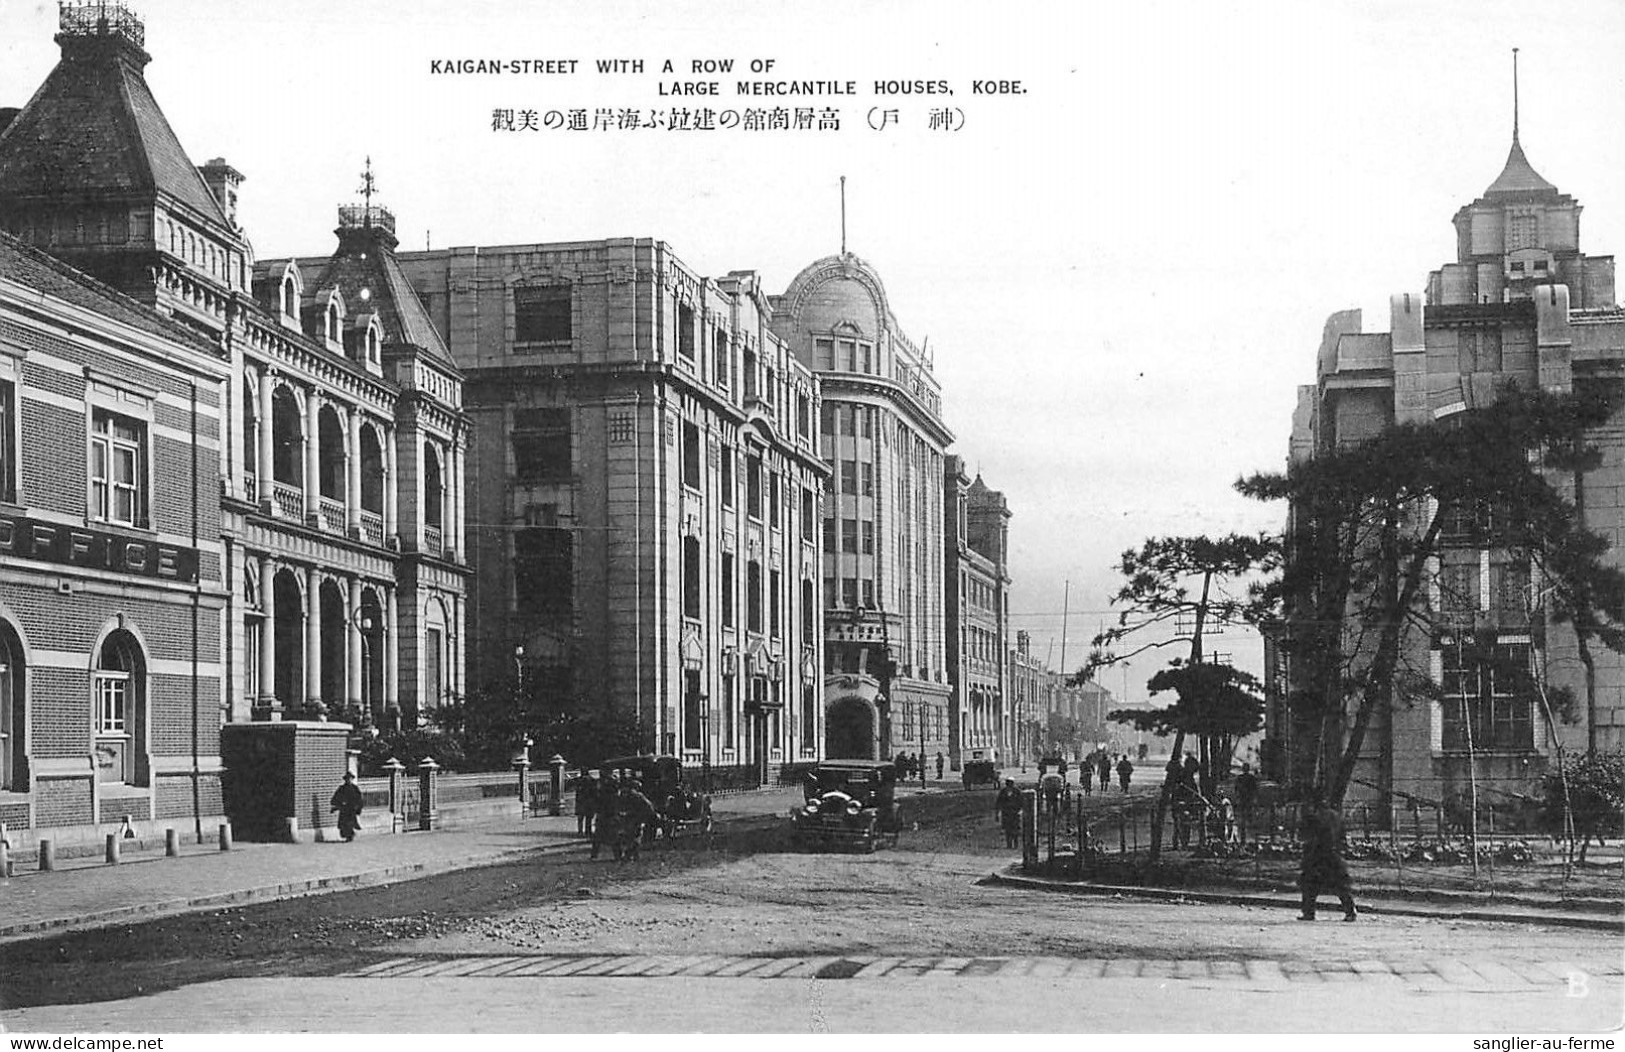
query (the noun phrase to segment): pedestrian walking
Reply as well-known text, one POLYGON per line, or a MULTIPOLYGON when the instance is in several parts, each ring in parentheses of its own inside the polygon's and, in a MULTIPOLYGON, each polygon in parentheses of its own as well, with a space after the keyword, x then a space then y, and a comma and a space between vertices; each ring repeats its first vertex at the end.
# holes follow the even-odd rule
POLYGON ((1014 779, 1006 779, 996 798, 995 807, 1004 835, 1007 849, 1018 847, 1020 822, 1022 810, 1021 792, 1017 789, 1014 779))
POLYGON ((1108 789, 1111 782, 1112 772, 1112 762, 1109 753, 1102 749, 1098 759, 1098 769, 1099 779, 1103 792, 1108 789))
POLYGON ((1328 806, 1320 789, 1314 789, 1305 802, 1300 831, 1302 854, 1299 885, 1302 897, 1302 911, 1298 919, 1310 921, 1316 919, 1317 900, 1321 893, 1335 893, 1344 911, 1344 920, 1352 922, 1358 918, 1347 867, 1341 853, 1342 831, 1340 817, 1335 810, 1328 806))
POLYGON ((578 835, 591 837, 596 815, 599 791, 599 782, 590 772, 584 772, 576 779, 575 812, 577 819, 578 835))
POLYGON ((1093 763, 1086 759, 1080 766, 1080 784, 1085 795, 1092 795, 1092 787, 1095 769, 1093 763))
POLYGON ((607 843, 612 845, 617 835, 617 808, 619 792, 619 780, 616 771, 610 771, 598 787, 595 816, 592 826, 592 842, 590 858, 597 859, 602 846, 607 843))
POLYGON ((359 817, 363 809, 363 796, 357 784, 354 773, 346 771, 342 783, 332 796, 330 803, 330 812, 338 812, 338 828, 342 839, 346 842, 352 841, 359 831, 359 817))
POLYGON ((1251 818, 1256 802, 1259 782, 1257 776, 1251 769, 1250 764, 1244 762, 1234 784, 1236 809, 1239 821, 1239 832, 1241 840, 1245 840, 1251 822, 1251 818))
POLYGON ((945 755, 939 750, 935 757, 936 776, 939 781, 942 780, 945 766, 945 755))
POLYGON ((620 788, 616 805, 616 834, 612 844, 616 862, 635 862, 638 858, 641 844, 657 816, 653 804, 644 793, 638 781, 634 778, 620 788))
MULTIPOLYGON (((1130 782, 1134 769, 1134 767, 1125 753, 1120 759, 1116 768, 1122 793, 1128 794, 1130 782)), ((1103 761, 1102 771, 1109 771, 1109 766, 1103 761)), ((1109 780, 1109 774, 1103 780, 1103 785, 1109 780)))
POLYGON ((899 751, 894 760, 896 772, 896 777, 898 781, 906 781, 909 773, 909 761, 908 754, 903 751, 899 751))

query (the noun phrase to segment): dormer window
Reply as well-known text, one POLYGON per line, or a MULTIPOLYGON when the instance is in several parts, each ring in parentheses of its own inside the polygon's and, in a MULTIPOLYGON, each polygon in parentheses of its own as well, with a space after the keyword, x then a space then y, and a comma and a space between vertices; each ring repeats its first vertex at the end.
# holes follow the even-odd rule
POLYGON ((366 331, 365 348, 366 362, 370 365, 378 366, 381 361, 381 344, 379 332, 375 325, 370 325, 366 331))
POLYGON ((325 316, 326 320, 326 338, 329 343, 342 343, 340 325, 341 317, 337 302, 330 300, 327 307, 325 316))
POLYGON ((296 321, 298 316, 298 293, 296 281, 293 275, 289 274, 284 277, 281 286, 281 300, 280 304, 281 312, 284 318, 296 321))

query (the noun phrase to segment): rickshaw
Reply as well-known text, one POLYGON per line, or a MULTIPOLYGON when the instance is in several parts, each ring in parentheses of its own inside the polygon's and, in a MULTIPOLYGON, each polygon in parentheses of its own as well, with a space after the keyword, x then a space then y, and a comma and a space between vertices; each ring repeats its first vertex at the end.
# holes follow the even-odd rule
POLYGON ((799 846, 830 845, 855 847, 867 853, 875 851, 881 837, 888 837, 892 847, 896 844, 901 828, 895 797, 896 765, 890 761, 844 760, 823 761, 807 772, 803 781, 804 805, 791 809, 792 837, 799 846))
POLYGON ((613 772, 622 783, 635 782, 653 806, 655 818, 644 830, 644 841, 652 842, 659 834, 672 841, 690 833, 710 838, 714 833, 711 797, 683 783, 684 768, 680 760, 672 756, 639 755, 606 759, 599 766, 601 783, 606 785, 613 772))

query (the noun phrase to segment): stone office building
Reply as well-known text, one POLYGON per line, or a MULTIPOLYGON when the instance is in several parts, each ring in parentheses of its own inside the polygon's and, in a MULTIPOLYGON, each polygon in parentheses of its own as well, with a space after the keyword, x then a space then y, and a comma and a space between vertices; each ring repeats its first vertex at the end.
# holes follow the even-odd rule
POLYGON ((0 510, 10 516, 12 550, 0 564, 6 778, 0 814, 42 825, 85 825, 123 815, 168 818, 185 810, 219 814, 220 728, 224 722, 371 711, 381 721, 428 706, 457 686, 460 505, 453 497, 457 445, 465 433, 456 371, 411 318, 410 288, 385 272, 358 284, 337 263, 374 235, 342 238, 333 273, 292 264, 259 268, 235 214, 242 175, 221 160, 194 167, 146 83, 145 26, 122 4, 62 7, 59 63, 24 109, 0 112, 0 227, 30 248, 7 243, 8 332, 0 362, 8 479, 0 510))
POLYGON ((737 766, 765 780, 774 765, 815 758, 822 748, 822 609, 819 593, 821 500, 827 477, 813 430, 819 412, 817 382, 768 325, 768 303, 753 272, 712 280, 692 272, 662 241, 626 238, 590 242, 467 248, 401 254, 401 263, 467 377, 467 405, 476 427, 467 480, 474 677, 489 682, 521 674, 545 693, 589 709, 606 705, 635 720, 645 748, 675 754, 695 765, 737 766))
MULTIPOLYGON (((1515 121, 1511 150, 1501 173, 1478 198, 1455 213, 1458 258, 1430 275, 1426 292, 1393 296, 1389 332, 1363 333, 1359 310, 1329 318, 1318 354, 1316 384, 1300 388, 1290 454, 1297 461, 1370 435, 1391 422, 1440 421, 1486 403, 1506 379, 1556 392, 1601 387, 1618 397, 1614 420, 1591 436, 1602 451, 1602 463, 1558 482, 1576 498, 1585 524, 1611 541, 1610 559, 1618 566, 1625 532, 1625 397, 1625 316, 1615 302, 1613 257, 1586 256, 1579 250, 1579 204, 1537 173, 1522 150, 1515 121)), ((1625 747, 1625 657, 1593 645, 1596 690, 1590 697, 1571 628, 1550 620, 1531 564, 1494 545, 1494 532, 1468 515, 1445 524, 1446 550, 1425 601, 1433 629, 1408 634, 1406 665, 1428 671, 1438 690, 1374 719, 1351 796, 1394 790, 1440 800, 1476 784, 1523 793, 1546 767, 1560 741, 1568 752, 1625 747), (1580 701, 1573 721, 1550 722, 1534 690, 1498 671, 1511 661, 1553 689, 1568 687, 1580 701)), ((1266 665, 1271 703, 1263 753, 1273 775, 1308 781, 1315 771, 1315 721, 1288 706, 1293 673, 1290 657, 1271 641, 1266 665)))
POLYGON ((833 757, 876 757, 906 751, 932 755, 950 741, 951 689, 946 657, 943 499, 944 451, 953 438, 942 419, 941 392, 929 358, 906 336, 891 309, 880 276, 860 258, 844 252, 808 265, 773 302, 773 327, 801 363, 816 374, 824 398, 819 427, 821 455, 834 469, 830 497, 822 513, 827 754, 833 757))
POLYGON ((956 771, 965 757, 1009 762, 1019 726, 1009 704, 1008 531, 1010 512, 1004 495, 987 487, 979 474, 973 480, 965 476, 963 458, 951 455, 945 461, 946 598, 945 602, 947 663, 953 695, 950 707, 950 759, 956 771))

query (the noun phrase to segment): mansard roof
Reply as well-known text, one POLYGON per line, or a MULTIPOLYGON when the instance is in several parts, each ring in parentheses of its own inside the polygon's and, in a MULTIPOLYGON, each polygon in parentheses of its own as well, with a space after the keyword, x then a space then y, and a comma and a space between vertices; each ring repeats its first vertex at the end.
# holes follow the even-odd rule
POLYGON ((221 357, 219 346, 192 329, 163 317, 139 302, 42 251, 0 231, 0 272, 5 278, 59 300, 96 313, 115 322, 133 327, 213 357, 221 357))
POLYGON ((66 30, 56 38, 62 47, 62 58, 27 105, 0 134, 0 196, 15 199, 153 198, 164 194, 228 231, 232 228, 186 153, 146 83, 142 69, 151 58, 130 40, 112 33, 72 33, 66 30))

